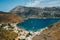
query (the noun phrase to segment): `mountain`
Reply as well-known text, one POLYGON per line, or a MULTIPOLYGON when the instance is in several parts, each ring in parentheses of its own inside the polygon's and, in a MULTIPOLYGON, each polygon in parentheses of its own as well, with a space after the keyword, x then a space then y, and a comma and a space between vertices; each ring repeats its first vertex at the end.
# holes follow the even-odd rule
POLYGON ((60 21, 57 21, 59 22, 52 24, 54 25, 51 25, 46 29, 41 32, 40 35, 37 35, 32 38, 32 40, 60 40, 60 34, 59 36, 60 32, 60 21))
POLYGON ((19 22, 23 20, 20 16, 14 14, 3 12, 0 11, 0 23, 15 23, 19 22))
POLYGON ((60 7, 50 7, 40 8, 32 7, 28 7, 18 6, 16 7, 11 10, 10 9, 10 13, 16 14, 24 18, 35 17, 40 17, 38 18, 43 17, 60 17, 60 7))

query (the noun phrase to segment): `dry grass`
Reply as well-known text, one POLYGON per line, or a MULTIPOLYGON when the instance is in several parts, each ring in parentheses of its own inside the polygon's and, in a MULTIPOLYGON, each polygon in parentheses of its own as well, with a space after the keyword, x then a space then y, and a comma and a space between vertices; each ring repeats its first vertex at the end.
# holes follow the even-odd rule
POLYGON ((34 40, 60 40, 60 21, 56 23, 51 26, 51 29, 50 27, 47 29, 43 31, 42 31, 40 35, 37 35, 31 39, 34 40))
POLYGON ((14 14, 2 12, 0 12, 0 23, 14 23, 19 22, 23 20, 21 17, 14 14))

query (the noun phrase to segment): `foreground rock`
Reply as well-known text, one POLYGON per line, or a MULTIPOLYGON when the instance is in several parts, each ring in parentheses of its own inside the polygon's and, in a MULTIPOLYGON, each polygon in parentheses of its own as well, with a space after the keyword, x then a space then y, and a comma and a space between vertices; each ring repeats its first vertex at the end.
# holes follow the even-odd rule
POLYGON ((17 40, 18 35, 14 32, 13 31, 4 29, 0 27, 0 40, 17 40))
POLYGON ((32 38, 32 40, 60 40, 60 21, 54 24, 49 26, 48 29, 43 30, 40 34, 41 35, 37 35, 32 38))

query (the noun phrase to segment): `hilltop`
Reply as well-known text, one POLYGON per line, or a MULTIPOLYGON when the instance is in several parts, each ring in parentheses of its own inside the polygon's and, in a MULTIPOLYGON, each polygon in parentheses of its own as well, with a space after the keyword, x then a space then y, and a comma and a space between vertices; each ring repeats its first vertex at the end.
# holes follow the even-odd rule
POLYGON ((20 16, 13 14, 5 12, 0 12, 0 23, 15 23, 19 22, 23 20, 20 16))

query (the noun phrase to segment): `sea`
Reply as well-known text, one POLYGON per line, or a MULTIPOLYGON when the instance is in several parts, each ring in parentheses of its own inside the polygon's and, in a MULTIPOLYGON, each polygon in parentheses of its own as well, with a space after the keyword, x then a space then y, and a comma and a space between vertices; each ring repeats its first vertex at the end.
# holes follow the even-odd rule
POLYGON ((29 18, 27 19, 26 19, 23 21, 17 24, 18 27, 24 29, 28 31, 37 31, 46 27, 48 27, 48 26, 53 24, 60 20, 60 18, 45 18, 47 19, 39 18, 29 18))

